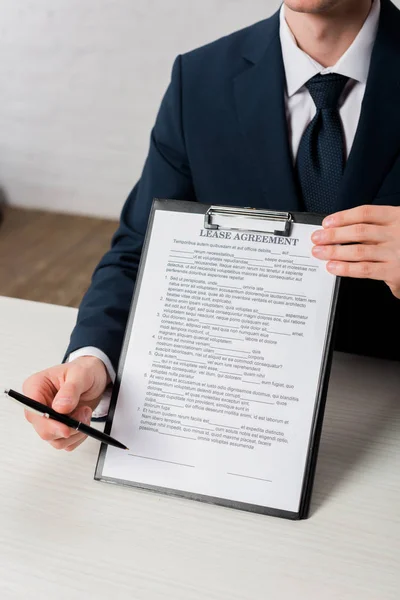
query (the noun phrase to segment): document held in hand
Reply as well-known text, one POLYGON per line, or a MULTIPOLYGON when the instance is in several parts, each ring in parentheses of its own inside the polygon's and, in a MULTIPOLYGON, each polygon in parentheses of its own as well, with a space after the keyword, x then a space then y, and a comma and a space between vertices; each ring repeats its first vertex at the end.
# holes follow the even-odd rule
POLYGON ((326 271, 325 264, 312 256, 311 233, 321 226, 321 216, 299 213, 283 213, 245 208, 201 205, 196 203, 170 200, 154 200, 151 213, 106 430, 129 447, 129 452, 102 446, 94 478, 256 512, 294 519, 305 518, 308 513, 316 462, 330 368, 332 327, 338 288, 337 279, 326 271))

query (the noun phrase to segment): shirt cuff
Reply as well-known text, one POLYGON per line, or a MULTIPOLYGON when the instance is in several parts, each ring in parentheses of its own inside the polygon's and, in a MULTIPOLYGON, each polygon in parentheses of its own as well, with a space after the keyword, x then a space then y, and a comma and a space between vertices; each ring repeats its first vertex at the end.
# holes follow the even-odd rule
MULTIPOLYGON (((80 357, 87 356, 93 356, 100 359, 104 364, 111 380, 113 384, 116 378, 116 374, 111 362, 107 355, 99 349, 95 347, 83 347, 73 352, 68 356, 67 361, 68 362, 80 357)), ((94 419, 99 419, 107 416, 110 404, 111 394, 111 389, 106 389, 99 404, 93 412, 92 417, 94 419)))

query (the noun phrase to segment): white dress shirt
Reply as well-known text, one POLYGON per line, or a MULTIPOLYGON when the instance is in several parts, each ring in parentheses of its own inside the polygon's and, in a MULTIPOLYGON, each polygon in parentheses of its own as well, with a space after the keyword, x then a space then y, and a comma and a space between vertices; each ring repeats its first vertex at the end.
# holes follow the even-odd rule
MULTIPOLYGON (((285 96, 286 108, 292 152, 294 161, 297 154, 301 138, 309 124, 316 114, 316 107, 305 84, 309 79, 318 74, 337 73, 351 78, 345 88, 339 103, 339 109, 344 129, 347 157, 350 152, 354 139, 360 116, 362 101, 364 96, 373 47, 375 41, 378 28, 381 7, 380 0, 374 0, 370 13, 358 35, 351 46, 334 66, 328 68, 324 68, 299 48, 285 18, 285 6, 282 5, 280 16, 280 35, 287 86, 285 96)), ((94 347, 84 347, 70 354, 69 361, 82 356, 95 356, 102 360, 106 367, 112 381, 115 381, 115 372, 109 359, 102 351, 94 347)), ((101 402, 93 414, 94 419, 107 415, 110 401, 108 394, 101 402)))

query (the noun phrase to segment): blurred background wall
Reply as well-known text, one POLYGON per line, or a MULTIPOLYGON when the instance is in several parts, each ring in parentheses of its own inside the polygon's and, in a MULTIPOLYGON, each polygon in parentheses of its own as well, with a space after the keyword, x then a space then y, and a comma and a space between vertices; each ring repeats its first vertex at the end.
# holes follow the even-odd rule
POLYGON ((0 185, 11 205, 116 218, 127 195, 139 176, 147 153, 150 132, 163 94, 169 81, 173 60, 177 55, 267 17, 280 6, 279 0, 0 0, 0 185))

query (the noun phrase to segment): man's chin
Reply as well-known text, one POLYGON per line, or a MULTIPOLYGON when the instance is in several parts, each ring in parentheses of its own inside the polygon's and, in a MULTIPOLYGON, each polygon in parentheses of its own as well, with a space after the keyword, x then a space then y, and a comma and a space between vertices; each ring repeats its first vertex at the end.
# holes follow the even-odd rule
POLYGON ((309 14, 322 14, 330 11, 339 5, 342 4, 342 0, 285 0, 285 4, 291 11, 309 14))

